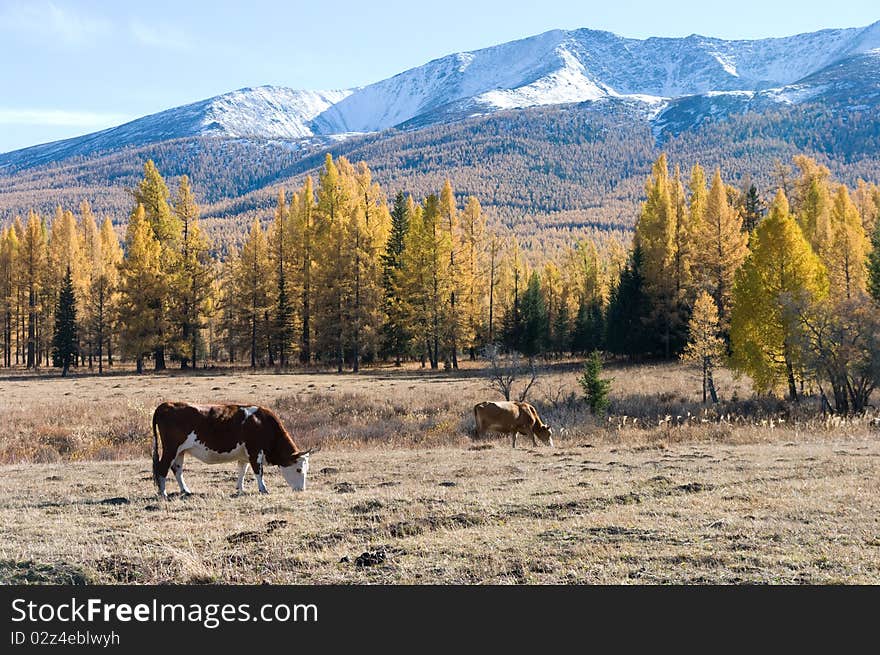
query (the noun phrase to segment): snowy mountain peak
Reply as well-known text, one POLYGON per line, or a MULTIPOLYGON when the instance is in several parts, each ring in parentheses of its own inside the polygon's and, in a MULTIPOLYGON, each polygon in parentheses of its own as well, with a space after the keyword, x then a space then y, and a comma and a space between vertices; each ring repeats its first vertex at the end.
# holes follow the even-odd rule
POLYGON ((309 91, 269 86, 246 88, 159 113, 102 132, 0 155, 0 168, 15 169, 95 152, 194 136, 322 141, 345 139, 353 133, 376 132, 391 128, 412 128, 506 109, 616 99, 641 107, 640 113, 659 125, 697 125, 707 112, 716 117, 732 106, 742 110, 774 103, 793 104, 828 97, 858 96, 859 91, 873 95, 880 60, 872 54, 880 51, 880 22, 860 28, 831 29, 779 38, 752 40, 726 40, 694 34, 687 37, 634 39, 592 29, 556 30, 478 50, 448 55, 378 82, 351 90, 309 91))
POLYGON ((225 136, 236 137, 256 136, 265 138, 296 139, 312 136, 310 122, 321 113, 350 94, 350 90, 334 91, 305 91, 273 86, 263 86, 238 90, 207 100, 203 110, 201 124, 203 131, 220 132, 225 136))
POLYGON ((425 123, 419 116, 449 117, 448 107, 467 108, 472 113, 531 106, 590 101, 609 96, 622 97, 676 98, 712 92, 757 91, 788 86, 842 59, 880 47, 880 22, 864 28, 832 29, 787 37, 756 40, 724 40, 695 34, 688 37, 633 39, 585 28, 571 31, 555 30, 513 42, 441 58, 382 81, 358 89, 317 117, 312 128, 318 133, 378 131, 410 122, 425 123))

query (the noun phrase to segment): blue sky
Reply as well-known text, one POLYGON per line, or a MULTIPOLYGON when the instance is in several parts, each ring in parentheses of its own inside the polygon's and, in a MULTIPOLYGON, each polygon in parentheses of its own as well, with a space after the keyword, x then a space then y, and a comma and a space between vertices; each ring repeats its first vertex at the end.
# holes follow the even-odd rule
POLYGON ((554 29, 585 27, 608 30, 629 37, 707 35, 734 39, 780 36, 825 28, 863 26, 880 19, 877 0, 769 2, 765 0, 738 0, 714 3, 688 0, 647 1, 475 0, 349 2, 345 0, 308 2, 157 0, 134 2, 103 0, 0 0, 0 109, 0 152, 94 131, 144 115, 243 87, 270 84, 316 89, 346 88, 370 83, 452 52, 476 49, 554 29))

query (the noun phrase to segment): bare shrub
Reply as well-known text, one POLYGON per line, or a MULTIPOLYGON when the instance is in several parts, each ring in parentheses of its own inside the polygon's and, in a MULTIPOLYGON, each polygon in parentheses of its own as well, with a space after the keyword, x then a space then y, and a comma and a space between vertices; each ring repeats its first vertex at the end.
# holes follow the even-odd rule
POLYGON ((539 370, 532 358, 525 362, 519 353, 515 351, 502 353, 496 344, 486 347, 484 354, 489 363, 487 374, 490 388, 499 392, 505 399, 510 402, 514 387, 519 382, 520 389, 517 400, 523 403, 527 398, 529 393, 539 378, 539 370))

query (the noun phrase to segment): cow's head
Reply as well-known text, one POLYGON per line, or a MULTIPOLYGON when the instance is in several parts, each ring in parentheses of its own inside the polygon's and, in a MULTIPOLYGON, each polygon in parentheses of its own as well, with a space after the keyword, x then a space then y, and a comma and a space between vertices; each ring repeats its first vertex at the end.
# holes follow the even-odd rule
POLYGON ((546 445, 553 447, 552 432, 552 428, 548 425, 542 423, 534 428, 534 432, 537 438, 539 439, 546 445))
POLYGON ((295 453, 289 465, 279 467, 284 478, 294 491, 305 491, 309 464, 310 455, 318 450, 317 448, 311 448, 307 450, 295 453))

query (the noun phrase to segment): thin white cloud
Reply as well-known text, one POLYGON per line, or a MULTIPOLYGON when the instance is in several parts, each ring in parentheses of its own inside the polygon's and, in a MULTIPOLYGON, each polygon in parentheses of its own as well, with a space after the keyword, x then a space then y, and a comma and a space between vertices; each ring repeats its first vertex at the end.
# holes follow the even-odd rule
POLYGON ((135 40, 142 45, 150 47, 169 50, 184 51, 192 49, 193 45, 191 38, 184 32, 178 28, 157 24, 148 24, 136 19, 132 19, 129 24, 130 31, 135 40))
POLYGON ((132 117, 122 114, 91 112, 84 112, 61 110, 44 110, 22 109, 0 108, 0 125, 29 125, 62 126, 89 128, 97 129, 114 126, 129 121, 132 117))
POLYGON ((11 2, 0 10, 0 30, 17 36, 40 41, 51 40, 69 46, 79 46, 86 45, 101 37, 112 33, 112 25, 110 21, 100 17, 90 16, 72 11, 69 7, 60 7, 52 1, 43 2, 31 1, 29 2, 11 2))

